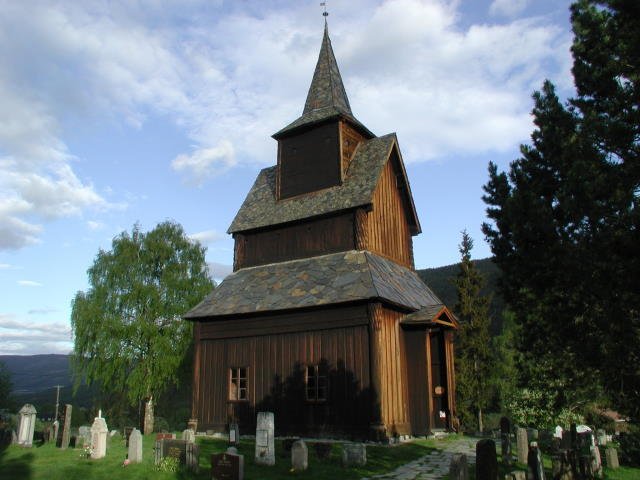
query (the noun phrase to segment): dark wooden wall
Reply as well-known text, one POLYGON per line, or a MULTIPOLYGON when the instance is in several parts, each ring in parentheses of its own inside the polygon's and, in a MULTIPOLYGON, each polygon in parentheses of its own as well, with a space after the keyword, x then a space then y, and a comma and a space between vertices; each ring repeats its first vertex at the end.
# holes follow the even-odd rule
POLYGON ((427 370, 426 331, 424 327, 406 329, 404 332, 406 348, 407 362, 407 374, 409 398, 410 414, 412 430, 412 435, 426 435, 430 430, 430 423, 429 419, 430 413, 428 389, 429 391, 429 383, 427 370))
POLYGON ((368 322, 366 306, 347 307, 222 321, 200 322, 197 374, 198 385, 194 387, 195 399, 193 416, 198 419, 198 430, 214 429, 222 432, 230 418, 236 416, 245 430, 254 428, 255 412, 265 410, 275 411, 276 432, 287 433, 365 435, 368 428, 371 405, 369 360, 368 322), (319 363, 326 366, 329 378, 328 401, 315 404, 304 400, 304 365, 319 363), (228 371, 229 367, 248 367, 248 400, 244 402, 232 402, 228 400, 228 371))
POLYGON ((355 249, 353 218, 354 214, 350 212, 332 217, 328 217, 267 230, 258 231, 254 233, 234 234, 236 245, 234 263, 234 271, 241 268, 315 256, 355 249))
POLYGON ((283 199, 307 193, 340 184, 342 180, 339 135, 339 122, 335 121, 327 124, 318 126, 305 132, 279 140, 278 147, 278 198, 283 199))
POLYGON ((368 213, 366 221, 366 242, 358 242, 366 244, 366 249, 389 258, 406 267, 413 269, 413 253, 411 235, 403 199, 396 180, 397 169, 390 159, 384 167, 378 184, 374 193, 372 210, 368 213))

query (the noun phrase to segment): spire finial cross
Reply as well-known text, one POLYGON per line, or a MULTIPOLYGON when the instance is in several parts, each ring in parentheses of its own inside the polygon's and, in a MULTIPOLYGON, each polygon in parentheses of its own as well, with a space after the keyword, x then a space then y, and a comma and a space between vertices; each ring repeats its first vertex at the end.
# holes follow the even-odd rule
POLYGON ((327 11, 326 1, 320 3, 320 6, 324 8, 323 14, 322 14, 325 18, 330 14, 327 11))

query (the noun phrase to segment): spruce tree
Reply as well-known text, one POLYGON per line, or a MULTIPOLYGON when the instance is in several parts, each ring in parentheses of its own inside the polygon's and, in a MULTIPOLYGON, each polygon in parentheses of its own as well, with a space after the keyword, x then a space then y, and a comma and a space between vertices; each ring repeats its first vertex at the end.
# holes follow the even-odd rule
POLYGON ((490 299, 479 293, 485 282, 471 260, 471 252, 474 242, 465 230, 459 248, 461 254, 460 271, 455 281, 458 297, 456 312, 460 321, 460 329, 457 342, 456 374, 458 403, 458 412, 464 425, 476 424, 479 431, 483 432, 483 414, 492 396, 492 380, 493 362, 489 329, 490 324, 489 309, 490 299))
POLYGON ((582 404, 596 400, 600 387, 606 388, 611 404, 631 414, 639 414, 640 382, 640 294, 637 286, 640 280, 640 164, 638 160, 640 132, 640 95, 637 84, 640 72, 640 6, 639 2, 582 0, 572 6, 574 73, 577 96, 563 105, 548 80, 534 97, 532 145, 521 146, 521 157, 511 163, 508 173, 500 172, 494 164, 489 165, 489 181, 485 186, 488 221, 482 227, 503 275, 501 289, 520 327, 519 346, 521 351, 520 380, 523 385, 544 375, 553 380, 554 408, 576 409, 582 404))

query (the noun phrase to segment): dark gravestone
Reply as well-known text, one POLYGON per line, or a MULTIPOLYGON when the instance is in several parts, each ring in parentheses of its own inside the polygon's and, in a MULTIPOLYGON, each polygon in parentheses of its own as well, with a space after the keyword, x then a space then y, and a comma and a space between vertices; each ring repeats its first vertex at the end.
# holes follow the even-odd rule
POLYGON ((71 435, 71 425, 72 405, 66 403, 65 409, 64 420, 60 442, 60 448, 65 449, 69 446, 71 435))
POLYGON ((237 423, 231 423, 229 426, 229 445, 233 446, 237 446, 238 445, 240 440, 239 427, 237 423))
POLYGON ((531 442, 529 449, 527 462, 529 471, 529 475, 532 480, 545 480, 545 476, 541 453, 538 447, 537 442, 531 442))
POLYGON ((212 480, 243 480, 244 476, 244 456, 232 453, 211 454, 211 460, 212 480))
POLYGON ((510 436, 511 428, 511 424, 510 420, 506 417, 502 417, 500 421, 501 439, 501 448, 502 460, 504 464, 509 465, 511 464, 511 440, 510 436))
POLYGON ((461 453, 454 453, 451 459, 449 471, 449 480, 468 480, 469 473, 468 472, 468 467, 467 458, 465 454, 461 453))
POLYGON ((316 455, 320 460, 325 460, 329 459, 331 452, 332 448, 332 444, 328 442, 317 442, 313 444, 316 455))
POLYGON ((155 465, 159 464, 162 459, 169 456, 171 457, 178 458, 180 465, 184 465, 188 469, 197 473, 199 468, 199 446, 196 444, 188 442, 184 440, 172 439, 168 439, 164 438, 156 441, 155 450, 155 465))
POLYGON ((494 441, 490 439, 484 439, 477 442, 476 447, 476 480, 498 480, 498 467, 496 450, 496 446, 494 441))

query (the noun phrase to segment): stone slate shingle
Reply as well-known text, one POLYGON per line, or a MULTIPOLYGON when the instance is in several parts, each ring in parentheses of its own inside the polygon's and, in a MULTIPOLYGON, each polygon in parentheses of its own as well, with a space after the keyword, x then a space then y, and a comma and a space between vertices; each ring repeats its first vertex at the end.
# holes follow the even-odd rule
POLYGON ((192 319, 313 307, 356 301, 378 299, 408 310, 418 310, 430 306, 442 305, 442 301, 423 283, 415 272, 394 262, 365 251, 350 251, 242 269, 230 275, 199 304, 186 314, 185 318, 192 319))
POLYGON ((390 154, 392 146, 397 143, 396 135, 394 133, 362 142, 357 148, 347 171, 343 184, 303 195, 278 201, 276 197, 276 182, 277 166, 263 169, 259 174, 236 216, 228 229, 228 233, 235 233, 290 222, 370 204, 382 170, 390 154))

